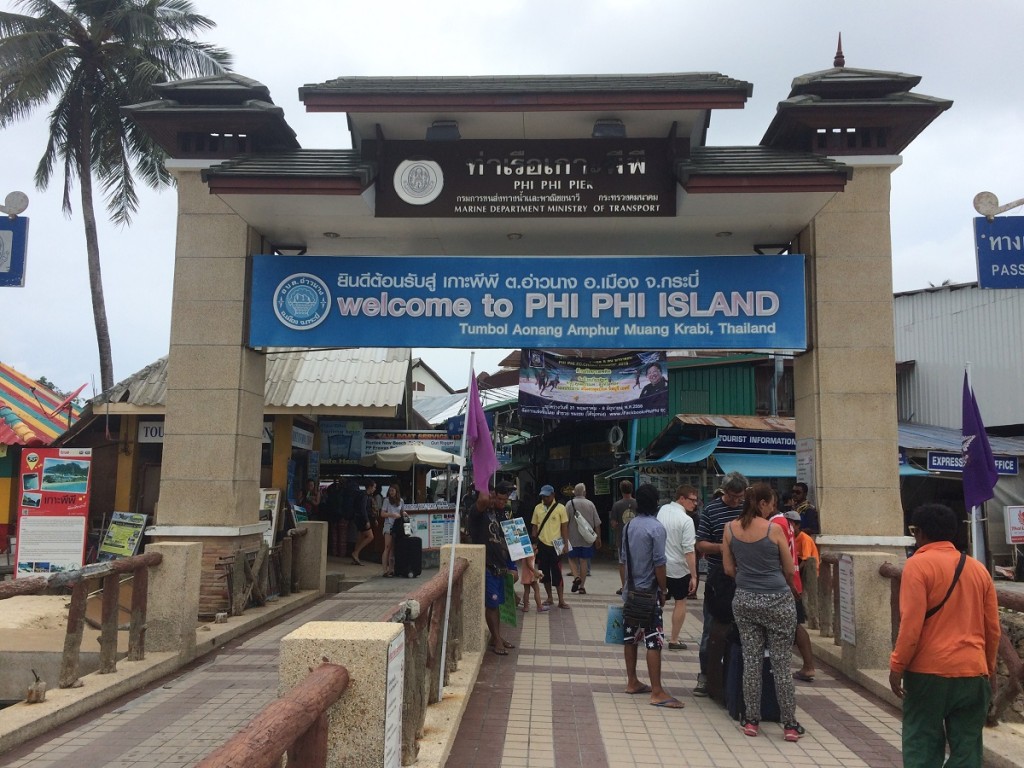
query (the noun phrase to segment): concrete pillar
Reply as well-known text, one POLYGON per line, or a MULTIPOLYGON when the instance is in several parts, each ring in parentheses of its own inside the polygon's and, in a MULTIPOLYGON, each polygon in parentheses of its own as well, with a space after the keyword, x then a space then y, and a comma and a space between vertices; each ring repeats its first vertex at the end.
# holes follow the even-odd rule
POLYGON ((146 651, 151 652, 178 651, 183 661, 195 657, 197 618, 199 610, 201 565, 203 546, 199 543, 159 543, 147 545, 147 553, 160 553, 163 557, 161 564, 150 569, 147 602, 146 637, 146 651))
POLYGON ((293 557, 293 563, 297 570, 298 590, 315 590, 322 595, 326 592, 327 549, 328 537, 328 523, 320 521, 306 521, 299 524, 299 528, 308 530, 306 535, 298 539, 300 552, 297 558, 293 557))
POLYGON ((401 757, 401 727, 404 684, 404 625, 396 623, 344 622, 310 622, 292 632, 281 641, 279 669, 279 696, 307 677, 310 670, 325 662, 344 665, 350 673, 350 685, 337 703, 329 709, 328 765, 337 768, 360 768, 373 765, 399 765, 401 757))
MULTIPOLYGON (((481 545, 473 545, 457 544, 455 548, 455 557, 468 559, 469 566, 464 576, 462 597, 463 633, 463 651, 469 653, 482 653, 486 649, 487 633, 484 615, 485 567, 485 547, 481 545)), ((439 573, 447 575, 453 545, 443 545, 440 550, 440 564, 439 573)))

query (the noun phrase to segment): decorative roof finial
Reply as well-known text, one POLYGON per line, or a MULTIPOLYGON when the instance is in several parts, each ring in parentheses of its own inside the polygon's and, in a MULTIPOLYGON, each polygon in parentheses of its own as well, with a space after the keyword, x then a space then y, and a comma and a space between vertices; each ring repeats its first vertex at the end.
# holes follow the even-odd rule
POLYGON ((845 58, 842 49, 842 44, 841 31, 839 34, 837 50, 834 59, 833 66, 838 68, 841 67, 845 67, 845 58))

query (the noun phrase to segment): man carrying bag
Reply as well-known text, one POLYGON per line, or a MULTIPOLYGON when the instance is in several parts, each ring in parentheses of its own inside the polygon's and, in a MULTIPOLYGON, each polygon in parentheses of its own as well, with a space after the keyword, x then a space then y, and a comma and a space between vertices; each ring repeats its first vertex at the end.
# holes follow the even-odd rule
POLYGON ((667 593, 665 544, 666 530, 656 517, 658 510, 658 491, 651 485, 643 485, 637 491, 637 516, 624 527, 619 560, 624 586, 623 591, 624 655, 627 677, 626 694, 650 693, 650 705, 679 710, 685 706, 665 690, 661 683, 661 650, 664 645, 664 635, 662 627, 662 609, 667 593), (646 649, 646 662, 651 685, 641 683, 637 676, 638 647, 642 643, 646 649))
POLYGON ((537 547, 537 564, 544 573, 544 584, 547 595, 546 606, 553 603, 552 586, 557 590, 559 608, 569 609, 564 597, 564 585, 559 558, 568 544, 568 517, 565 507, 557 501, 553 487, 545 484, 540 490, 541 502, 534 509, 532 520, 532 537, 537 547), (563 547, 562 552, 558 551, 559 546, 563 547))

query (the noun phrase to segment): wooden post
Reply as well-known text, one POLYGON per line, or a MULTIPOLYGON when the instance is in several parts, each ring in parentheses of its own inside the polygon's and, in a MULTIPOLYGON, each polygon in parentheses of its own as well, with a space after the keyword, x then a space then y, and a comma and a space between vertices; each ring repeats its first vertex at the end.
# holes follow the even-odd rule
POLYGON ((132 661, 138 661, 145 658, 145 642, 148 584, 148 567, 144 566, 135 570, 133 575, 132 586, 131 615, 129 633, 128 659, 132 661))
POLYGON ((249 597, 245 587, 245 552, 239 551, 235 553, 230 572, 231 586, 231 597, 232 603, 230 607, 230 615, 243 615, 245 603, 249 597))
POLYGON ((279 586, 280 593, 282 597, 286 597, 291 594, 292 578, 292 538, 287 536, 282 539, 280 546, 280 554, 281 576, 279 586))
POLYGON ((83 580, 74 584, 69 610, 67 627, 58 684, 60 688, 72 688, 78 680, 78 671, 86 604, 88 593, 88 582, 83 580))
POLYGON ((100 652, 100 674, 108 674, 116 671, 116 661, 118 634, 120 576, 116 572, 103 577, 100 652))
POLYGON ((293 747, 287 751, 287 765, 319 767, 327 765, 329 718, 325 713, 320 715, 305 734, 297 740, 293 747))

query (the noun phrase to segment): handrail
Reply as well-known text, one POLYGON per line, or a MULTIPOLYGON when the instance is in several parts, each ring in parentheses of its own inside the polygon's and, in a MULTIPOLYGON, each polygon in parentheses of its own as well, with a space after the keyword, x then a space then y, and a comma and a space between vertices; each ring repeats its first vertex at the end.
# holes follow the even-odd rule
POLYGON ((149 568, 161 564, 163 557, 162 553, 152 552, 125 558, 87 565, 78 570, 55 574, 49 578, 30 578, 0 583, 0 600, 21 595, 41 594, 71 587, 72 593, 59 678, 59 688, 71 688, 78 682, 79 664, 87 600, 91 581, 102 579, 102 599, 99 674, 116 673, 120 582, 120 574, 132 574, 132 596, 129 632, 128 659, 134 661, 145 658, 145 637, 149 568))
POLYGON ((324 663, 311 671, 307 677, 281 697, 264 707, 247 726, 199 763, 197 768, 269 768, 280 765, 282 756, 287 754, 287 765, 305 766, 309 768, 325 768, 327 760, 328 732, 327 710, 338 701, 349 685, 349 672, 344 666, 328 663, 324 663))
MULTIPOLYGON (((1003 713, 1012 703, 1024 687, 1024 665, 1011 640, 1001 622, 1001 634, 997 656, 1003 660, 1007 668, 1007 681, 1005 685, 1000 686, 997 672, 994 671, 991 681, 993 693, 986 722, 989 727, 997 726, 1003 713)), ((891 580, 891 605, 893 628, 893 642, 894 646, 898 633, 900 616, 899 597, 903 566, 886 562, 879 567, 879 575, 891 580)), ((1024 613, 1024 595, 1000 588, 997 583, 996 590, 998 607, 1024 613)))

